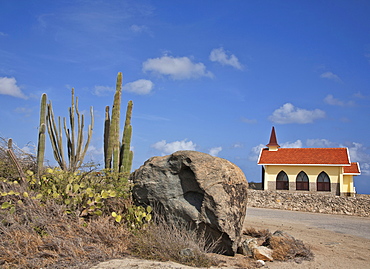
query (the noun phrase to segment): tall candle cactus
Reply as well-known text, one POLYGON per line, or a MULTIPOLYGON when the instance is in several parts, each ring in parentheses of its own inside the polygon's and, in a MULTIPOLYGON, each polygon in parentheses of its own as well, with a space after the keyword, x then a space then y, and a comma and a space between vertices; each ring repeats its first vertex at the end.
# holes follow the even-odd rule
POLYGON ((122 89, 122 74, 120 71, 117 76, 116 89, 112 110, 112 117, 109 116, 109 106, 106 107, 105 119, 104 134, 104 150, 105 168, 110 169, 115 172, 125 172, 129 173, 131 169, 132 163, 133 154, 130 150, 131 139, 132 131, 131 120, 132 108, 133 104, 132 101, 129 101, 126 114, 126 118, 123 136, 122 139, 122 144, 119 139, 120 123, 120 112, 122 89))
POLYGON ((122 172, 126 173, 130 173, 132 165, 133 153, 130 148, 131 146, 132 128, 131 123, 131 119, 133 103, 132 101, 129 101, 127 107, 125 124, 122 139, 121 149, 120 156, 120 167, 119 171, 122 172))
POLYGON ((39 133, 38 138, 37 159, 37 167, 38 175, 40 175, 42 171, 43 167, 45 152, 45 146, 46 134, 45 136, 46 128, 46 120, 47 100, 47 95, 44 93, 41 98, 40 112, 40 116, 39 133))
POLYGON ((51 100, 47 106, 47 115, 46 115, 48 131, 52 147, 55 160, 57 161, 62 170, 66 170, 75 171, 81 167, 91 139, 94 123, 93 108, 90 109, 91 123, 88 127, 88 136, 85 145, 83 145, 84 141, 83 135, 84 123, 84 115, 79 113, 78 106, 78 98, 74 96, 74 90, 72 87, 72 104, 69 110, 69 117, 70 129, 67 127, 66 118, 63 119, 64 130, 67 140, 67 148, 69 165, 67 166, 64 155, 63 146, 63 140, 61 118, 58 116, 58 129, 55 120, 51 100), (77 137, 76 134, 76 126, 75 115, 77 115, 77 137))
POLYGON ((64 117, 64 128, 66 135, 67 139, 69 163, 70 170, 74 171, 81 167, 88 148, 89 144, 91 140, 94 123, 93 109, 91 106, 90 111, 91 119, 91 123, 88 127, 88 136, 85 145, 83 145, 84 141, 83 137, 84 121, 84 115, 79 113, 78 106, 78 99, 76 96, 76 104, 74 101, 74 90, 72 87, 72 105, 69 109, 70 119, 70 129, 67 128, 66 120, 64 117), (77 116, 77 138, 75 132, 75 112, 77 116))
POLYGON ((121 106, 122 84, 122 74, 123 73, 119 72, 117 77, 116 86, 116 92, 114 96, 114 101, 112 109, 112 118, 111 118, 109 145, 113 146, 112 147, 113 159, 113 170, 118 172, 119 168, 120 145, 119 139, 120 125, 120 110, 121 106))

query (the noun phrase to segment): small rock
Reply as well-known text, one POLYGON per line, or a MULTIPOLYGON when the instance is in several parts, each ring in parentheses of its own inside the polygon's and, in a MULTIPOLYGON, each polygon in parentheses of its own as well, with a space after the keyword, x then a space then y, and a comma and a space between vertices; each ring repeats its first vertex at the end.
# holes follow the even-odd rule
POLYGON ((247 239, 243 241, 240 245, 240 246, 239 250, 240 254, 244 255, 248 257, 252 257, 253 255, 253 249, 257 247, 257 239, 255 238, 251 238, 253 239, 247 239))
POLYGON ((195 256, 194 253, 193 249, 189 248, 185 248, 185 249, 180 250, 180 255, 183 256, 189 257, 193 257, 195 256))
POLYGON ((262 246, 259 246, 253 249, 253 255, 254 259, 266 261, 273 261, 272 254, 273 252, 274 251, 266 247, 262 246))

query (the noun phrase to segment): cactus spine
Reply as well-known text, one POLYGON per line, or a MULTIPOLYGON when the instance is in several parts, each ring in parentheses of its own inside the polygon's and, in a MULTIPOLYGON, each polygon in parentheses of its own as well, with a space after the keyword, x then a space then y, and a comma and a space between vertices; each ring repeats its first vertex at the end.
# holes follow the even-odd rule
POLYGON ((44 93, 41 98, 40 112, 40 116, 39 133, 38 138, 37 159, 37 167, 38 175, 40 175, 42 171, 43 167, 45 152, 45 146, 46 134, 45 136, 46 128, 46 119, 47 95, 44 93))
POLYGON ((130 149, 131 140, 132 132, 131 119, 133 102, 131 101, 128 102, 126 117, 123 135, 121 144, 119 138, 120 127, 119 129, 120 117, 120 110, 122 90, 122 74, 120 71, 117 76, 116 88, 116 92, 114 96, 114 100, 112 110, 112 115, 110 119, 109 112, 109 106, 106 107, 105 117, 104 134, 104 152, 105 168, 110 169, 115 172, 121 172, 130 173, 131 168, 132 164, 133 153, 130 149))

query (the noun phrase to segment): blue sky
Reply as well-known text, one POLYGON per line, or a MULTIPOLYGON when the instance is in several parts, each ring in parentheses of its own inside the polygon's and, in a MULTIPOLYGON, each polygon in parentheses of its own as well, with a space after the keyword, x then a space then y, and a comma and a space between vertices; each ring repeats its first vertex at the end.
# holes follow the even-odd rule
MULTIPOLYGON (((0 0, 0 137, 13 138, 18 146, 32 151, 37 142, 40 96, 45 92, 53 103, 55 115, 68 116, 71 87, 75 88, 80 110, 84 112, 89 123, 89 107, 94 106, 95 126, 92 140, 86 160, 102 163, 102 146, 104 111, 106 105, 112 105, 117 72, 124 72, 124 92, 122 100, 122 113, 128 100, 134 100, 132 146, 135 154, 133 168, 137 168, 150 157, 168 154, 181 149, 197 150, 227 159, 241 167, 249 181, 260 182, 262 169, 256 163, 260 148, 267 144, 272 126, 276 128, 278 142, 284 147, 349 147, 352 161, 359 161, 363 173, 354 180, 358 193, 370 193, 370 1, 246 1, 242 0, 162 1, 139 0, 83 1, 0 0)), ((54 163, 48 143, 48 160, 54 163)))

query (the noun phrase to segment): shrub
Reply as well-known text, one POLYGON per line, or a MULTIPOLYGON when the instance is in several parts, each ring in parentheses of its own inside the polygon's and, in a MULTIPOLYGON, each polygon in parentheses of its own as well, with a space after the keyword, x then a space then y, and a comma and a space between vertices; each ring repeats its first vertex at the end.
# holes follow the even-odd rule
POLYGON ((206 243, 207 239, 204 234, 199 235, 196 231, 188 229, 182 225, 172 222, 167 222, 162 219, 158 220, 149 224, 146 229, 140 230, 136 234, 132 239, 130 246, 132 253, 142 258, 164 261, 172 261, 191 266, 202 267, 208 267, 215 264, 212 261, 206 254, 212 252, 216 244, 207 245, 206 243))
POLYGON ((300 263, 304 260, 313 260, 313 254, 310 249, 310 248, 305 245, 301 240, 298 240, 291 236, 285 233, 280 231, 276 231, 273 235, 271 235, 267 238, 266 243, 273 251, 272 255, 275 260, 286 261, 290 260, 294 260, 295 262, 300 263))
POLYGON ((81 217, 86 217, 100 216, 104 214, 110 215, 112 211, 125 211, 130 203, 130 185, 126 177, 116 173, 112 173, 106 170, 99 172, 76 172, 64 171, 58 168, 52 169, 48 167, 38 182, 32 171, 27 171, 29 176, 28 181, 32 190, 39 192, 38 197, 43 201, 52 199, 57 203, 66 205, 66 213, 70 214, 74 214, 81 217), (115 206, 116 208, 111 208, 115 206))
POLYGON ((79 268, 88 268, 97 263, 105 260, 122 257, 127 249, 129 234, 124 225, 115 225, 113 219, 106 216, 89 220, 85 220, 71 214, 67 215, 64 213, 66 209, 64 205, 57 204, 52 199, 45 202, 30 198, 34 195, 31 191, 29 198, 22 198, 23 203, 17 203, 16 210, 12 213, 8 210, 1 210, 0 237, 0 268, 69 268, 75 266, 79 268))
POLYGON ((109 259, 122 257, 126 251, 128 243, 129 232, 125 225, 120 224, 110 215, 113 208, 118 212, 123 212, 132 206, 129 194, 128 181, 118 180, 108 173, 102 175, 97 175, 93 173, 81 174, 66 173, 57 169, 48 172, 38 184, 30 171, 28 181, 24 182, 4 179, 0 180, 0 268, 37 268, 46 267, 50 268, 89 267, 95 263, 109 259), (96 208, 91 208, 92 204, 88 201, 94 199, 96 208), (66 199, 70 199, 71 203, 65 203, 66 199), (82 213, 88 208, 87 215, 82 213), (95 214, 99 209, 102 214, 95 214))

